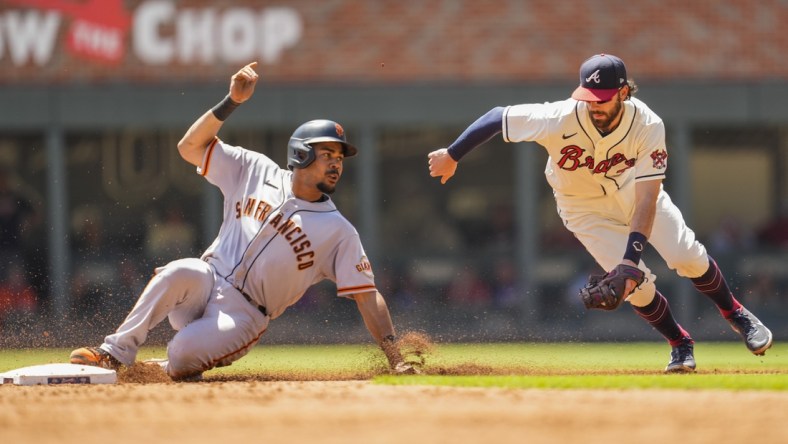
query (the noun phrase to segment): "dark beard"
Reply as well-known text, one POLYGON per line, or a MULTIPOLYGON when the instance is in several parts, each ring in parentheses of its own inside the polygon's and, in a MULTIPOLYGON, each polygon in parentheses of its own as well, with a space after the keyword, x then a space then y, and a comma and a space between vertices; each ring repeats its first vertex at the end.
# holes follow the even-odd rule
MULTIPOLYGON (((319 190, 324 193, 329 195, 334 193, 336 187, 334 185, 333 187, 323 182, 319 182, 317 186, 318 190, 319 190)), ((336 169, 331 169, 326 172, 326 174, 335 174, 339 175, 339 171, 336 169)))
POLYGON ((601 123, 594 119, 593 114, 589 109, 589 115, 595 127, 599 130, 603 132, 608 133, 612 131, 611 125, 612 121, 616 118, 621 111, 622 105, 621 101, 616 101, 616 106, 609 115, 605 115, 605 119, 601 123))
POLYGON ((335 187, 332 187, 322 182, 320 182, 317 186, 318 190, 326 194, 333 194, 335 190, 335 187))

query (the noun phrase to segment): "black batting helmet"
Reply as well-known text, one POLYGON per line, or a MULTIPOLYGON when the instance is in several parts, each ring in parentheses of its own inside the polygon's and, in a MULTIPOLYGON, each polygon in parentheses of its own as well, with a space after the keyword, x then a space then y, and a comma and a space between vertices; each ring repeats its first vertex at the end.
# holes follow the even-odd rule
POLYGON ((294 132, 289 140, 288 147, 288 168, 292 170, 295 168, 304 168, 310 165, 316 158, 313 148, 311 144, 321 142, 337 142, 343 145, 345 157, 351 157, 357 154, 357 148, 346 141, 345 133, 343 127, 334 121, 321 119, 307 122, 298 127, 294 132))

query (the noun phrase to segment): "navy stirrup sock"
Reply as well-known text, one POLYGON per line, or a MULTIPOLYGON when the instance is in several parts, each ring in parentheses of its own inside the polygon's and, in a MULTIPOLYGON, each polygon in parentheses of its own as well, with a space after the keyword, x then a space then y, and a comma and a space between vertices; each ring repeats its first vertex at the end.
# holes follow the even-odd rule
POLYGON ((702 276, 690 279, 697 290, 704 294, 712 300, 725 318, 729 318, 735 311, 742 307, 732 294, 716 262, 709 256, 709 268, 702 276))
POLYGON ((676 346, 686 339, 691 340, 689 333, 684 330, 676 321, 673 316, 668 302, 665 297, 656 291, 654 299, 647 305, 642 307, 632 306, 635 312, 666 338, 672 346, 676 346))

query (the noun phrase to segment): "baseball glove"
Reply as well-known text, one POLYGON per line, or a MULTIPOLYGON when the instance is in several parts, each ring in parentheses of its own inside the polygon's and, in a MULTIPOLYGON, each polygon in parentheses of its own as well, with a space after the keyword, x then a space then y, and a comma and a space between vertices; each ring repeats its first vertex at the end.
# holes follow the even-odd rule
POLYGON ((638 268, 624 264, 619 264, 612 270, 604 275, 593 275, 589 277, 589 281, 584 288, 580 289, 580 296, 584 304, 587 309, 616 310, 626 296, 626 280, 633 280, 638 287, 645 281, 645 273, 638 268))

